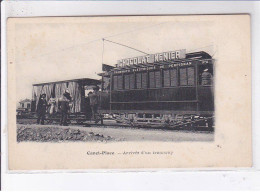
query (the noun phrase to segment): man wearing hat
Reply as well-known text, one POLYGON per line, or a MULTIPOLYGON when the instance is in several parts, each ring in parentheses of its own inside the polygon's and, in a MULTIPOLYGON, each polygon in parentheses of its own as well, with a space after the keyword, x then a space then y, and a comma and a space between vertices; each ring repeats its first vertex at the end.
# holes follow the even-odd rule
POLYGON ((67 121, 68 117, 68 115, 70 108, 69 104, 72 99, 68 90, 67 89, 61 98, 60 98, 58 103, 60 111, 61 111, 61 116, 60 125, 66 126, 68 125, 67 121))
POLYGON ((37 120, 37 124, 40 124, 40 122, 43 126, 44 124, 45 117, 47 105, 46 96, 46 94, 41 94, 40 97, 37 107, 37 112, 38 116, 37 120))
POLYGON ((96 119, 96 118, 98 107, 99 102, 98 101, 98 96, 99 86, 96 86, 92 89, 95 91, 91 94, 89 94, 90 104, 92 112, 92 117, 95 121, 96 119))
POLYGON ((207 68, 205 69, 204 70, 201 76, 202 78, 201 86, 202 85, 211 85, 212 83, 212 76, 210 72, 209 72, 207 68))
POLYGON ((66 89, 64 95, 70 102, 72 99, 71 97, 68 89, 66 89))

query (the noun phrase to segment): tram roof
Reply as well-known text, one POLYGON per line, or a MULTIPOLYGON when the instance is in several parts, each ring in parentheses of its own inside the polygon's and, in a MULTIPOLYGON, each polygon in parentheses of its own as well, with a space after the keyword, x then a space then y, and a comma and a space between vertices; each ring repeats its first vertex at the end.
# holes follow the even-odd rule
POLYGON ((84 84, 94 85, 101 84, 101 81, 96 79, 86 78, 81 78, 77 79, 73 79, 67 80, 58 81, 48 82, 33 84, 33 86, 37 86, 51 84, 59 83, 74 82, 80 82, 84 84))

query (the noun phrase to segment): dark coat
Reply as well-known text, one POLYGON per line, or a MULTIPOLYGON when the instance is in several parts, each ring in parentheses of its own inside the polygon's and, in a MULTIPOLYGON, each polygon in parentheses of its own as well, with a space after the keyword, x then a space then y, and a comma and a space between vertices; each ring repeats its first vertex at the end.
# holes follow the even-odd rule
POLYGON ((90 99, 91 98, 87 97, 85 103, 86 101, 85 106, 86 104, 85 109, 86 118, 89 119, 91 118, 92 114, 92 110, 90 104, 90 99))
POLYGON ((71 98, 70 93, 65 92, 63 95, 64 96, 70 101, 72 100, 72 96, 71 98))
POLYGON ((89 94, 90 104, 90 106, 98 105, 99 101, 98 103, 99 99, 98 101, 98 92, 93 92, 95 93, 89 94))
POLYGON ((46 99, 40 98, 37 106, 37 112, 38 114, 42 114, 46 113, 47 106, 47 102, 46 99))
POLYGON ((212 83, 212 77, 211 73, 207 72, 203 72, 201 78, 202 76, 202 85, 211 85, 212 83))
POLYGON ((61 111, 62 112, 67 113, 70 109, 69 103, 69 99, 65 97, 65 94, 59 101, 59 108, 61 111))

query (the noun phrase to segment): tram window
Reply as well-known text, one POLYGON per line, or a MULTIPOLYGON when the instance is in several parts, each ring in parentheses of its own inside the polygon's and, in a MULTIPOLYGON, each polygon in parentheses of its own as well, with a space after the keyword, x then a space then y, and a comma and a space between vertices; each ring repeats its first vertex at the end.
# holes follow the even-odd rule
POLYGON ((137 89, 143 88, 142 87, 142 74, 141 73, 137 73, 136 76, 136 85, 137 89))
POLYGON ((193 86, 195 82, 195 80, 194 67, 190 67, 186 68, 180 68, 180 85, 183 86, 188 86, 186 85, 193 86))
POLYGON ((155 74, 155 86, 156 88, 160 88, 161 86, 161 78, 160 71, 156 71, 155 74))
POLYGON ((180 85, 182 86, 186 86, 187 84, 187 75, 186 68, 180 68, 180 85))
POLYGON ((155 76, 154 72, 149 72, 149 81, 150 85, 149 83, 150 88, 155 88, 155 76))
POLYGON ((177 69, 171 69, 170 72, 170 76, 171 86, 175 86, 174 87, 178 86, 177 71, 177 69))
POLYGON ((147 73, 145 72, 141 73, 136 73, 136 88, 139 89, 143 88, 147 88, 147 73))
POLYGON ((160 71, 157 71, 153 72, 149 72, 149 76, 150 88, 160 88, 161 86, 161 76, 160 71))
POLYGON ((122 90, 123 88, 123 76, 121 75, 119 76, 118 77, 118 90, 122 90))
POLYGON ((143 73, 142 74, 142 88, 147 88, 147 73, 145 72, 143 73))
POLYGON ((135 76, 132 72, 132 74, 130 74, 130 89, 134 89, 135 87, 135 76))
POLYGON ((130 75, 128 74, 126 75, 124 75, 124 87, 127 91, 130 87, 130 75))
POLYGON ((164 87, 169 87, 171 86, 176 87, 178 82, 177 81, 177 71, 176 69, 172 69, 170 70, 166 70, 162 71, 164 72, 164 87))
POLYGON ((118 76, 113 76, 113 89, 116 90, 119 88, 117 87, 118 85, 118 76))
POLYGON ((188 81, 188 85, 194 85, 195 80, 194 67, 188 67, 187 69, 188 81))
POLYGON ((114 83, 113 81, 113 89, 116 90, 122 90, 123 88, 123 76, 121 75, 117 75, 119 76, 114 76, 113 79, 114 83))
POLYGON ((170 87, 170 70, 165 70, 163 71, 164 75, 164 87, 170 87))

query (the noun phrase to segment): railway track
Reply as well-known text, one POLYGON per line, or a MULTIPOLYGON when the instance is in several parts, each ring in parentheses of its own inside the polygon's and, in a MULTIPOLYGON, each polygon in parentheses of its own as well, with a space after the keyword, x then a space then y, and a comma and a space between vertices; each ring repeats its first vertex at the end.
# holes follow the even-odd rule
MULTIPOLYGON (((200 126, 199 123, 209 119, 212 119, 210 118, 206 118, 208 119, 203 118, 205 119, 200 119, 192 121, 182 122, 181 121, 174 123, 162 123, 144 122, 144 119, 142 122, 138 121, 134 122, 127 121, 123 122, 119 122, 115 120, 108 119, 104 119, 102 125, 99 121, 98 123, 94 121, 83 121, 79 122, 72 120, 67 124, 69 125, 75 126, 94 127, 100 127, 105 128, 103 127, 124 128, 140 128, 147 129, 152 128, 150 129, 167 130, 173 130, 180 131, 178 130, 187 131, 214 131, 214 126, 210 127, 211 126, 200 126)), ((35 124, 37 119, 33 118, 28 118, 26 119, 17 119, 17 123, 20 124, 35 124)), ((46 119, 45 125, 59 125, 59 119, 46 119)))

